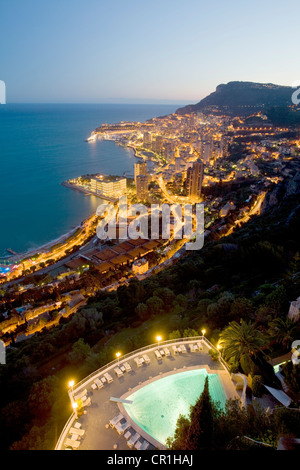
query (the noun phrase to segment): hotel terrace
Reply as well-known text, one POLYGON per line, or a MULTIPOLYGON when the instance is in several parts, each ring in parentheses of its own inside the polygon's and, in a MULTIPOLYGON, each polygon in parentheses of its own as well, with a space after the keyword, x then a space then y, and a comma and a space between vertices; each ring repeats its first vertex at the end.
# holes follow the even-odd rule
MULTIPOLYGON (((160 336, 156 337, 156 343, 132 352, 123 356, 121 352, 116 352, 116 359, 93 373, 77 384, 69 383, 70 410, 74 409, 60 436, 54 450, 76 449, 83 450, 124 450, 137 449, 141 450, 166 449, 166 444, 147 428, 147 423, 160 401, 163 406, 159 419, 163 422, 167 421, 168 414, 172 413, 176 423, 177 418, 182 411, 181 406, 181 396, 177 394, 175 402, 169 403, 169 393, 165 393, 161 387, 164 380, 175 379, 184 373, 188 373, 188 381, 191 374, 207 375, 211 378, 217 379, 225 400, 230 399, 240 399, 241 407, 245 405, 246 382, 241 374, 230 374, 218 350, 204 337, 205 329, 202 336, 165 341, 160 336), (154 407, 149 405, 144 416, 144 422, 139 422, 130 411, 135 405, 135 396, 142 391, 147 393, 147 386, 155 387, 156 395, 149 393, 145 396, 155 400, 154 407), (213 349, 219 353, 219 361, 212 359, 209 353, 209 349, 213 349)), ((201 395, 197 378, 196 386, 194 391, 196 399, 201 395)), ((167 424, 166 438, 175 431, 167 424)), ((185 391, 191 388, 190 382, 185 382, 185 391)), ((160 423, 155 422, 156 427, 160 427, 160 423)), ((171 384, 170 391, 175 388, 171 384)), ((144 396, 142 402, 146 401, 144 396)))

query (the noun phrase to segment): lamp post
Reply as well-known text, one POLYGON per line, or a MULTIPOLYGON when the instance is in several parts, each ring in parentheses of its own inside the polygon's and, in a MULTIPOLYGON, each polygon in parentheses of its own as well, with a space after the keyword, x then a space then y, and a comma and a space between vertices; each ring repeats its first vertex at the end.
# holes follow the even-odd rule
POLYGON ((74 403, 73 396, 73 387, 75 383, 75 381, 74 380, 70 380, 68 384, 69 386, 69 391, 68 391, 72 405, 72 407, 74 403))
POLYGON ((72 408, 73 408, 75 415, 76 420, 78 416, 77 414, 77 410, 78 406, 77 402, 73 402, 72 404, 72 408))
POLYGON ((158 345, 159 347, 159 344, 162 340, 162 338, 159 334, 157 337, 156 335, 156 339, 158 343, 158 345))
POLYGON ((118 360, 118 366, 119 364, 119 359, 121 355, 121 354, 122 353, 118 352, 117 351, 116 356, 118 360))

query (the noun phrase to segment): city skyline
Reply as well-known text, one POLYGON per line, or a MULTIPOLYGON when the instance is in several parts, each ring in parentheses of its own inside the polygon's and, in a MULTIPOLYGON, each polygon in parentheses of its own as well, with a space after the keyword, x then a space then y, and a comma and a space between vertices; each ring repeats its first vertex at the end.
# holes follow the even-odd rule
POLYGON ((162 4, 155 0, 151 5, 141 4, 135 0, 126 3, 116 0, 108 3, 91 0, 84 3, 80 0, 42 3, 32 0, 25 4, 19 0, 8 1, 0 0, 0 43, 2 49, 0 63, 0 77, 7 85, 7 103, 171 103, 186 104, 195 103, 214 91, 218 84, 238 80, 291 86, 299 77, 297 65, 297 14, 300 5, 294 0, 285 2, 273 1, 257 2, 215 1, 208 4, 203 1, 190 0, 184 4, 178 1, 165 0, 162 4))

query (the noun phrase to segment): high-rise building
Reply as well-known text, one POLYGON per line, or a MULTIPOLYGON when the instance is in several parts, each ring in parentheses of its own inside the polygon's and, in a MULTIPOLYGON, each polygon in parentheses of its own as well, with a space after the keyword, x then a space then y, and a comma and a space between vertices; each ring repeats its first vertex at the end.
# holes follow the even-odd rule
POLYGON ((146 200, 148 197, 148 183, 149 185, 148 175, 138 175, 136 179, 136 186, 137 196, 138 200, 146 200))
POLYGON ((143 137, 143 143, 144 147, 149 148, 151 147, 151 143, 152 139, 151 137, 151 133, 147 132, 144 132, 143 137))
POLYGON ((202 157, 203 161, 205 164, 208 163, 212 156, 212 143, 207 141, 202 144, 202 157))
POLYGON ((201 191, 204 173, 204 168, 203 161, 199 160, 195 161, 197 162, 193 162, 192 166, 187 169, 187 178, 186 182, 187 186, 187 192, 189 197, 195 198, 199 198, 201 194, 201 191))
POLYGON ((134 176, 135 184, 137 184, 137 176, 142 175, 147 175, 147 162, 138 162, 134 164, 134 176))
POLYGON ((163 137, 161 136, 156 136, 155 141, 152 142, 152 150, 156 153, 161 154, 163 149, 163 137))
POLYGON ((109 197, 119 197, 125 194, 127 186, 127 182, 126 178, 119 178, 115 180, 103 180, 103 177, 99 176, 91 179, 90 187, 92 191, 98 194, 109 197))

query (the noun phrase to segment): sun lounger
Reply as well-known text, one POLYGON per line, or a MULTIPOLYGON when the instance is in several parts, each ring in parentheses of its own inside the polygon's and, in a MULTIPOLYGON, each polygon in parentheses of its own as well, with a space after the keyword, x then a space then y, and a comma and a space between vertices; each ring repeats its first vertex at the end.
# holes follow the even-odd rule
POLYGON ((146 354, 144 355, 143 356, 144 360, 146 364, 149 364, 150 363, 150 359, 148 355, 146 354))
POLYGON ((143 360, 140 359, 142 358, 135 358, 134 360, 136 363, 138 367, 142 366, 143 360))
POLYGON ((109 422, 110 426, 113 427, 120 421, 125 417, 121 414, 118 415, 111 420, 109 422))
POLYGON ((192 352, 196 352, 198 349, 197 345, 193 343, 191 343, 190 345, 189 343, 190 351, 192 352))
POLYGON ((174 354, 178 354, 176 353, 180 352, 176 346, 175 345, 173 346, 172 347, 174 354))
POLYGON ((130 427, 130 423, 126 421, 124 422, 126 423, 121 424, 120 422, 115 425, 115 429, 117 430, 118 434, 124 434, 125 431, 130 427))
POLYGON ((95 379, 94 382, 98 388, 99 389, 103 388, 104 384, 103 383, 100 379, 95 379))
POLYGON ((109 384, 110 383, 114 380, 113 379, 110 375, 111 374, 105 373, 104 376, 109 384))
POLYGON ((84 389, 83 391, 79 393, 75 396, 74 395, 74 400, 76 401, 80 399, 86 395, 87 395, 87 389, 84 389))
POLYGON ((147 450, 150 445, 149 442, 145 440, 142 444, 139 450, 147 450))
POLYGON ((123 376, 123 372, 121 371, 119 367, 116 367, 114 370, 115 374, 116 372, 117 377, 119 377, 123 376))
POLYGON ((125 365, 124 366, 127 372, 131 371, 132 369, 128 362, 127 362, 123 364, 125 365))
POLYGON ((170 356, 170 352, 168 348, 165 347, 164 350, 164 352, 166 356, 170 356))
POLYGON ((197 344, 200 352, 200 350, 203 350, 203 346, 201 342, 198 342, 197 344))
POLYGON ((89 406, 90 406, 91 402, 91 398, 90 397, 88 398, 84 401, 83 400, 82 407, 89 406))
POLYGON ((141 437, 140 434, 136 433, 135 434, 135 435, 130 438, 127 442, 127 444, 130 448, 133 447, 137 440, 141 437))
POLYGON ((72 427, 71 427, 69 431, 71 435, 72 434, 77 434, 78 436, 82 436, 86 433, 85 432, 84 430, 72 427))
POLYGON ((181 352, 186 353, 187 353, 186 347, 182 344, 180 347, 181 351, 181 352))
POLYGON ((156 356, 158 360, 162 358, 162 357, 159 351, 157 350, 154 351, 156 356))
POLYGON ((139 440, 138 439, 134 446, 136 450, 140 450, 141 446, 142 446, 142 442, 139 440))
POLYGON ((77 441, 70 439, 67 438, 64 443, 65 446, 67 447, 78 448, 80 446, 80 442, 78 441, 77 441))

